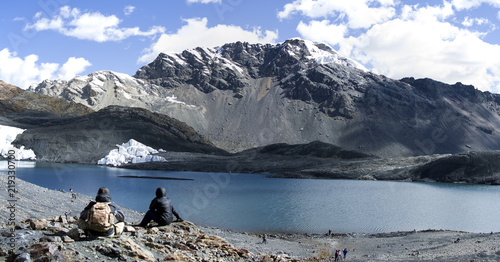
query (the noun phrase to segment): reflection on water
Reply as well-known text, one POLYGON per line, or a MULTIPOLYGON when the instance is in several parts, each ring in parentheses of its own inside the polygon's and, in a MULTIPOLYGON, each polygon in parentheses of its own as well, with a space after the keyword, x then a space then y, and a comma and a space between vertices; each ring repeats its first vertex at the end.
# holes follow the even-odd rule
MULTIPOLYGON (((130 170, 106 167, 26 162, 17 162, 17 177, 35 184, 53 189, 73 190, 93 197, 99 187, 104 186, 110 189, 114 201, 120 205, 140 211, 146 211, 157 187, 165 187, 176 208, 182 217, 198 224, 244 231, 259 232, 263 231, 282 232, 325 233, 330 229, 335 232, 364 232, 368 233, 406 230, 443 229, 482 232, 500 231, 500 223, 496 223, 500 215, 500 211, 497 205, 500 199, 500 187, 496 186, 452 184, 374 181, 277 179, 253 174, 225 174, 190 172, 175 172, 130 170), (189 180, 169 180, 134 178, 120 178, 120 176, 175 177, 189 180)), ((6 170, 6 164, 0 162, 0 170, 6 170)))

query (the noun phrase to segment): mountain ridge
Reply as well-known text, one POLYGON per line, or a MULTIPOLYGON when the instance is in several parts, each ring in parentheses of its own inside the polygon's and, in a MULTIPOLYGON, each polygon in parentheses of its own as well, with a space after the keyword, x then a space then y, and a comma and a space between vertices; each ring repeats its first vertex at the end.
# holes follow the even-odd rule
POLYGON ((103 90, 84 97, 82 90, 91 89, 85 81, 78 85, 64 84, 51 84, 39 85, 31 90, 41 93, 56 90, 52 95, 73 101, 83 102, 95 110, 111 105, 136 106, 167 115, 184 122, 209 139, 218 147, 231 152, 278 143, 301 144, 317 140, 380 157, 411 156, 430 154, 462 153, 471 150, 483 151, 500 149, 500 107, 500 95, 479 91, 470 86, 460 84, 450 85, 428 79, 420 80, 408 78, 397 80, 367 72, 348 59, 335 56, 332 48, 322 44, 315 44, 299 39, 292 39, 276 45, 251 44, 239 42, 227 44, 217 49, 205 48, 196 48, 177 54, 161 54, 151 63, 140 68, 134 76, 121 78, 114 73, 96 72, 104 75, 109 84, 97 87, 103 90), (331 54, 331 59, 319 59, 313 55, 312 48, 331 54), (68 98, 65 93, 78 93, 80 98, 68 98))
POLYGON ((110 106, 96 112, 85 115, 65 118, 53 118, 42 123, 36 127, 28 129, 18 136, 12 145, 17 147, 22 146, 33 149, 39 161, 76 163, 87 164, 97 164, 98 160, 106 156, 117 145, 133 139, 152 147, 159 148, 174 152, 178 151, 211 154, 228 154, 223 150, 216 148, 209 140, 195 132, 192 128, 182 122, 164 115, 151 112, 146 109, 116 106, 110 106))
POLYGON ((82 116, 93 112, 95 111, 82 104, 70 101, 70 102, 57 98, 27 91, 15 86, 6 83, 0 80, 0 124, 12 126, 20 128, 27 128, 42 123, 48 119, 55 117, 63 117, 82 116))

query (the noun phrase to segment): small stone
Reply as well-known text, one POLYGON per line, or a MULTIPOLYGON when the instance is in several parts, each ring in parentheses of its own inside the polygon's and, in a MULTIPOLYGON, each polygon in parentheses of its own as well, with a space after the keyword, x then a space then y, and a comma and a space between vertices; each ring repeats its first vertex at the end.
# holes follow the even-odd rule
POLYGON ((80 234, 83 232, 78 228, 74 228, 69 231, 68 230, 67 236, 68 236, 72 239, 76 239, 80 237, 80 234))
POLYGON ((147 230, 147 234, 157 234, 159 231, 160 230, 156 227, 151 227, 153 228, 150 228, 147 230))
POLYGON ((146 249, 143 248, 137 244, 132 240, 129 238, 120 238, 112 241, 114 242, 114 243, 128 250, 127 255, 133 258, 151 261, 156 261, 155 257, 154 256, 151 252, 146 249))
POLYGON ((29 253, 23 253, 19 255, 14 261, 15 262, 32 262, 31 257, 29 253))
POLYGON ((135 228, 132 226, 125 226, 124 228, 124 232, 136 232, 135 228))
POLYGON ((71 243, 75 241, 70 237, 66 235, 64 236, 62 236, 62 238, 63 242, 67 243, 71 243))
POLYGON ((40 242, 62 242, 62 241, 61 237, 57 236, 44 236, 39 239, 40 242))
POLYGON ((122 256, 120 250, 117 249, 112 247, 113 246, 96 246, 96 250, 100 253, 106 256, 111 257, 118 258, 122 256))
POLYGON ((51 227, 47 227, 47 229, 45 229, 55 234, 60 236, 65 235, 66 235, 69 230, 65 228, 50 226, 51 227))
POLYGON ((68 217, 67 219, 67 223, 76 223, 77 219, 76 219, 73 217, 68 217))
POLYGON ((43 230, 47 228, 47 224, 45 219, 41 219, 39 220, 31 220, 30 223, 30 228, 34 230, 43 230))
POLYGON ((187 261, 187 257, 180 253, 173 253, 175 254, 170 254, 165 257, 164 260, 165 261, 187 261))
POLYGON ((29 225, 25 223, 18 223, 20 224, 16 224, 15 227, 16 230, 23 230, 28 229, 29 225))
POLYGON ((237 252, 240 257, 246 258, 250 258, 251 257, 251 253, 246 249, 242 248, 240 249, 238 249, 237 252))
POLYGON ((59 222, 63 223, 64 224, 68 224, 68 222, 66 218, 66 216, 60 216, 59 222))

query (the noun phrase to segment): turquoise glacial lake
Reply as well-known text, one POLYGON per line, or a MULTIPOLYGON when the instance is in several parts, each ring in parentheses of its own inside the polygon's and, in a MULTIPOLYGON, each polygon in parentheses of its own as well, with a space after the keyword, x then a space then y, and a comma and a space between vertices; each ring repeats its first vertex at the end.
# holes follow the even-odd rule
MULTIPOLYGON (((338 233, 370 233, 433 229, 459 230, 473 232, 500 232, 500 186, 433 183, 379 181, 279 179, 256 174, 149 171, 123 169, 107 167, 27 162, 17 162, 17 177, 35 184, 52 189, 72 190, 94 197, 98 188, 104 186, 109 188, 113 199, 118 205, 143 212, 146 211, 157 187, 164 187, 181 217, 200 225, 217 227, 239 231, 255 232, 326 233, 329 229, 338 233), (192 180, 172 180, 133 178, 125 178, 119 176, 142 176, 179 178, 192 180)), ((0 166, 0 171, 5 172, 7 166, 4 160, 0 166)))

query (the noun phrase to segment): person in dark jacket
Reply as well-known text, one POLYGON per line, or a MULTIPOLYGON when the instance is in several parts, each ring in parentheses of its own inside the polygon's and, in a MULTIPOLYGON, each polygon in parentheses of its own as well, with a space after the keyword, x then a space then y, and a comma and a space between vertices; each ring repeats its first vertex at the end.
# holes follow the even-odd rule
POLYGON ((173 222, 174 214, 178 221, 182 221, 178 213, 174 209, 170 199, 166 197, 166 192, 165 188, 157 188, 156 193, 156 197, 151 202, 149 209, 142 220, 138 226, 142 227, 146 227, 148 223, 152 220, 156 222, 159 226, 163 226, 168 225, 173 222))
POLYGON ((111 202, 111 196, 109 190, 105 187, 101 187, 98 191, 96 196, 95 201, 91 201, 84 209, 80 214, 80 217, 78 221, 78 227, 83 230, 87 236, 104 236, 111 237, 122 233, 125 225, 124 222, 124 214, 115 204, 111 202), (118 223, 114 223, 112 228, 105 232, 101 232, 95 231, 89 228, 88 222, 86 221, 90 211, 93 206, 99 202, 107 202, 110 209, 118 223))

